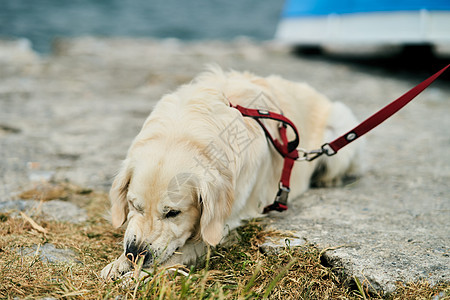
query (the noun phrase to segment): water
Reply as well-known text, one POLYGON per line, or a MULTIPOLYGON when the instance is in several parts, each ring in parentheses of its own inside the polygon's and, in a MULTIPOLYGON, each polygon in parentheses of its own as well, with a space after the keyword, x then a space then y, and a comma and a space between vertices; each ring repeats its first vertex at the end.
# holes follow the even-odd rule
POLYGON ((107 37, 122 36, 165 38, 172 37, 184 40, 219 39, 226 40, 241 36, 246 36, 259 40, 272 39, 281 14, 284 0, 272 0, 268 1, 254 0, 115 0, 0 0, 0 38, 17 38, 25 37, 31 41, 35 50, 45 53, 50 51, 52 41, 55 37, 94 36, 107 37))

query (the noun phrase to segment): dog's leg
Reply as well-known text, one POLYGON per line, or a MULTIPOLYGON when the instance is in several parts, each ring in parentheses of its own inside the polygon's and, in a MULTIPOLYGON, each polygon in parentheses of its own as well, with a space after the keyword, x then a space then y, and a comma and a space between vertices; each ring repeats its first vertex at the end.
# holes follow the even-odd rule
MULTIPOLYGON (((311 179, 311 186, 316 187, 329 187, 342 185, 345 181, 354 179, 360 175, 364 168, 362 153, 364 144, 364 140, 358 140, 340 150, 336 155, 330 157, 323 155, 318 161, 314 172, 311 179)), ((341 103, 334 102, 328 120, 323 142, 329 142, 356 126, 358 123, 354 115, 348 107, 341 103)))
POLYGON ((118 259, 109 264, 105 267, 103 269, 101 272, 100 276, 104 279, 116 279, 119 277, 132 270, 132 264, 129 259, 124 255, 126 254, 122 254, 118 259))
POLYGON ((162 264, 166 267, 176 265, 182 265, 191 266, 196 264, 199 260, 203 259, 207 251, 207 247, 205 243, 201 241, 188 240, 184 246, 176 251, 167 261, 162 264))

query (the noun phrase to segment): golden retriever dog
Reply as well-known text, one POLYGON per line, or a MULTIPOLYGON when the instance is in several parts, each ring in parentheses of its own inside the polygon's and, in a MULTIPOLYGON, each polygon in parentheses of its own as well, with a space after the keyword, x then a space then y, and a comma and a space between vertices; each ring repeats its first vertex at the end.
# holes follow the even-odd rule
MULTIPOLYGON (((262 216, 263 208, 272 203, 278 189, 283 159, 268 141, 263 130, 255 120, 244 116, 230 104, 282 113, 297 126, 300 136, 300 147, 311 150, 350 130, 357 122, 351 111, 342 103, 333 103, 306 84, 292 82, 276 76, 264 78, 247 73, 225 72, 218 68, 213 68, 172 93, 165 95, 157 104, 130 147, 120 170, 114 181, 110 192, 112 225, 117 228, 127 224, 123 243, 124 251, 122 255, 103 269, 101 274, 102 278, 116 278, 132 270, 139 257, 145 268, 178 264, 191 265, 205 253, 207 245, 214 246, 220 243, 229 231, 240 225, 242 220, 262 216)), ((312 184, 323 186, 337 185, 346 175, 357 175, 361 165, 361 143, 354 143, 343 149, 336 156, 320 158, 311 162, 296 162, 292 172, 290 200, 295 200, 312 184)), ((271 120, 263 121, 272 136, 278 137, 279 122, 271 120)), ((289 132, 288 138, 293 139, 293 133, 289 132)))

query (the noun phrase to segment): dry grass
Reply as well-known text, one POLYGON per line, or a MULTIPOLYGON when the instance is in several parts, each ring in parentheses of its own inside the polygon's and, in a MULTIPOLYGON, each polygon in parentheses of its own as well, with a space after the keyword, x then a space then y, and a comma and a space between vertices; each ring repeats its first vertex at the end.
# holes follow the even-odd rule
MULTIPOLYGON (((280 234, 272 231, 265 231, 260 223, 253 221, 238 229, 238 241, 234 245, 213 249, 204 265, 196 269, 184 270, 189 273, 187 277, 179 272, 156 271, 148 276, 146 282, 141 281, 132 287, 126 287, 120 280, 115 282, 104 282, 98 276, 101 269, 109 262, 120 254, 122 232, 114 230, 103 217, 108 202, 105 194, 81 189, 66 184, 44 188, 40 187, 25 193, 30 199, 49 200, 62 197, 85 207, 89 213, 89 220, 81 225, 46 221, 33 216, 34 221, 46 231, 37 230, 31 223, 20 217, 15 217, 11 214, 0 214, 0 286, 0 298, 38 298, 51 296, 57 298, 93 299, 114 298, 119 295, 121 299, 248 299, 369 299, 378 297, 368 293, 364 286, 359 287, 353 280, 342 280, 334 274, 340 273, 321 265, 321 251, 310 245, 300 247, 286 248, 277 255, 262 254, 258 246, 268 236, 280 234), (21 248, 52 243, 58 248, 74 250, 80 262, 68 264, 51 264, 34 255, 25 256, 20 254, 21 248), (52 190, 42 194, 45 189, 52 190)), ((450 287, 448 283, 432 287, 424 281, 419 283, 399 284, 398 293, 387 297, 391 299, 432 299, 435 295, 441 299, 450 299, 450 287)))

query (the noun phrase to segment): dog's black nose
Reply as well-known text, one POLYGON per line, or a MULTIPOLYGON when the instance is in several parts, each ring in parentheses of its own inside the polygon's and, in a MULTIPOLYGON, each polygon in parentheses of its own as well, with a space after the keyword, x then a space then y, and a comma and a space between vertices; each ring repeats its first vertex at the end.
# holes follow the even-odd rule
POLYGON ((134 240, 128 243, 127 242, 125 253, 127 258, 131 261, 135 263, 138 263, 143 256, 144 259, 144 265, 145 265, 151 262, 153 256, 151 252, 143 245, 139 245, 136 241, 136 239, 134 239, 134 240))

